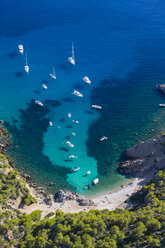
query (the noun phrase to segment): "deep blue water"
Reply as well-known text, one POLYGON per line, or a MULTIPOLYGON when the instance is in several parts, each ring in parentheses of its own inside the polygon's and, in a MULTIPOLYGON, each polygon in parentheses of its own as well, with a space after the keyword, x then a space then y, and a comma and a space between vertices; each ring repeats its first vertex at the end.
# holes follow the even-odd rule
POLYGON ((156 90, 155 85, 163 82, 165 77, 165 55, 164 51, 165 43, 165 3, 161 1, 145 1, 139 0, 135 2, 130 0, 120 1, 85 1, 73 0, 67 1, 63 0, 59 1, 53 0, 41 1, 10 1, 0 1, 0 84, 1 88, 0 95, 0 118, 5 120, 8 129, 12 135, 13 141, 10 152, 15 161, 18 168, 23 169, 32 175, 34 179, 42 185, 48 185, 49 181, 57 182, 52 191, 62 188, 74 190, 83 194, 91 194, 116 187, 128 180, 116 172, 119 162, 123 157, 123 151, 139 141, 152 137, 164 130, 164 110, 158 108, 158 104, 164 102, 164 97, 156 90), (21 42, 24 46, 24 51, 28 53, 28 60, 30 71, 28 76, 24 73, 25 55, 18 54, 18 46, 21 42), (74 41, 75 50, 76 66, 68 64, 67 59, 71 54, 71 45, 74 41), (84 187, 92 182, 97 176, 100 180, 98 185, 88 190, 84 187), (74 88, 78 90, 85 96, 81 99, 71 94, 74 88), (56 70, 57 79, 53 80, 49 77, 53 64, 56 70), (98 104, 103 106, 102 111, 95 111, 90 108, 91 104, 98 104), (85 84, 81 78, 86 75, 93 81, 90 86, 85 84), (34 100, 39 100, 45 103, 46 107, 42 108, 34 105, 34 100), (68 111, 72 113, 72 118, 78 120, 79 124, 74 124, 67 116, 68 111), (102 143, 98 143, 99 138, 104 135, 108 136, 108 140, 102 143), (66 144, 69 139, 76 147, 68 148, 66 144), (82 168, 74 174, 70 171, 76 166, 82 168), (72 154, 79 157, 72 161, 67 157, 72 154), (45 81, 49 90, 44 90, 41 86, 45 81), (89 176, 84 176, 88 170, 92 171, 89 176), (152 133, 147 131, 153 128, 156 132, 152 133), (72 136, 71 131, 75 131, 77 136, 72 136), (51 119, 53 126, 48 126, 51 119))

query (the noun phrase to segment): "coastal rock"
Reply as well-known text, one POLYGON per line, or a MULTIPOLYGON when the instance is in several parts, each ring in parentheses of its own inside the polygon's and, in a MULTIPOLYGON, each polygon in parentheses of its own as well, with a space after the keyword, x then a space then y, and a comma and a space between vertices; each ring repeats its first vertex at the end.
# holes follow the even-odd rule
POLYGON ((158 91, 159 89, 164 95, 165 93, 165 84, 160 84, 162 85, 158 85, 157 89, 158 87, 158 91))
POLYGON ((64 203, 65 201, 72 200, 76 200, 76 199, 79 195, 77 193, 73 193, 66 190, 59 190, 55 195, 54 199, 55 199, 56 202, 64 203))
POLYGON ((163 135, 156 139, 150 139, 144 142, 141 142, 133 147, 126 150, 126 153, 129 159, 121 163, 119 170, 121 173, 128 174, 135 176, 141 176, 145 177, 149 174, 154 174, 157 170, 161 169, 165 169, 165 136, 163 135))
POLYGON ((78 202, 80 206, 95 206, 94 202, 91 200, 80 198, 82 199, 77 199, 77 203, 78 202))
POLYGON ((84 206, 93 206, 95 205, 93 201, 91 200, 86 199, 77 193, 76 192, 72 192, 65 190, 59 190, 55 195, 54 200, 55 198, 55 202, 65 203, 63 202, 67 201, 74 200, 78 202, 79 205, 84 206))
POLYGON ((23 176, 26 180, 30 180, 31 178, 32 177, 27 174, 25 173, 24 172, 23 176))
POLYGON ((156 145, 157 141, 152 139, 150 139, 144 142, 143 141, 129 149, 126 150, 126 154, 129 158, 133 159, 137 159, 141 158, 139 159, 145 158, 149 156, 154 152, 156 151, 156 145))

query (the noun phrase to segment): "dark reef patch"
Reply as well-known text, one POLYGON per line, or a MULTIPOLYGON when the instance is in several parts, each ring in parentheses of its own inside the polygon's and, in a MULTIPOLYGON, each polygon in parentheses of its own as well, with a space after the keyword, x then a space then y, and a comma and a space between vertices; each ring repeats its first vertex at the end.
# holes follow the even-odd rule
MULTIPOLYGON (((53 190, 58 190, 62 188, 71 189, 69 190, 74 190, 66 181, 66 176, 70 171, 69 169, 56 165, 56 167, 52 165, 48 157, 43 154, 42 151, 44 146, 43 139, 43 135, 47 130, 49 123, 49 118, 45 116, 47 116, 50 111, 47 106, 43 108, 35 104, 33 98, 28 105, 26 110, 20 109, 19 123, 20 123, 19 129, 16 123, 15 119, 12 124, 5 123, 6 128, 12 136, 13 143, 8 151, 9 155, 13 158, 16 163, 17 168, 25 171, 32 176, 32 177, 39 185, 43 185, 47 186, 51 181, 55 181, 56 185, 53 190)), ((50 99, 48 102, 53 103, 50 99)))

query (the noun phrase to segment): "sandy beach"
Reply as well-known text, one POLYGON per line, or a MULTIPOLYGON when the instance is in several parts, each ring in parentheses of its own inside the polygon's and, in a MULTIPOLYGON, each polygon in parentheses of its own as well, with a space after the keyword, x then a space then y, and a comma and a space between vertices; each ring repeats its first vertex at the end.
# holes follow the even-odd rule
POLYGON ((80 206, 77 202, 76 200, 65 201, 64 203, 59 203, 55 202, 52 200, 50 205, 46 202, 44 202, 42 196, 37 193, 36 192, 34 188, 30 187, 29 188, 32 195, 36 197, 37 201, 37 203, 35 203, 29 206, 25 206, 24 208, 20 209, 20 211, 25 213, 28 214, 35 210, 39 210, 43 211, 43 217, 47 215, 48 213, 56 211, 57 209, 61 210, 66 213, 76 213, 82 211, 88 211, 91 209, 96 209, 100 210, 107 209, 111 211, 117 208, 127 208, 127 203, 124 202, 134 193, 141 189, 142 187, 146 182, 146 180, 137 178, 135 178, 130 180, 127 184, 120 187, 115 190, 95 196, 89 198, 94 202, 95 206, 80 206))

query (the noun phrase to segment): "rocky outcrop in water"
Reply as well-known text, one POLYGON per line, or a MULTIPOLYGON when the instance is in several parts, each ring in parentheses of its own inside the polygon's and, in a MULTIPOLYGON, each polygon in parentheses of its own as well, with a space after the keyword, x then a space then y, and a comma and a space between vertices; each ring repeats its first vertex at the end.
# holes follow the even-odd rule
POLYGON ((160 84, 162 85, 158 85, 157 89, 158 87, 158 91, 159 89, 164 95, 165 93, 165 84, 160 84))
POLYGON ((128 156, 128 160, 125 161, 120 164, 119 170, 121 173, 139 176, 144 176, 148 174, 149 173, 153 173, 159 169, 165 169, 165 135, 161 135, 158 139, 150 139, 144 142, 141 142, 131 148, 126 150, 126 155, 128 156))
POLYGON ((93 206, 95 205, 93 201, 86 199, 78 194, 79 193, 73 192, 72 192, 65 190, 59 190, 55 195, 54 200, 55 198, 55 202, 64 203, 66 201, 75 200, 80 204, 78 205, 85 206, 93 206))

